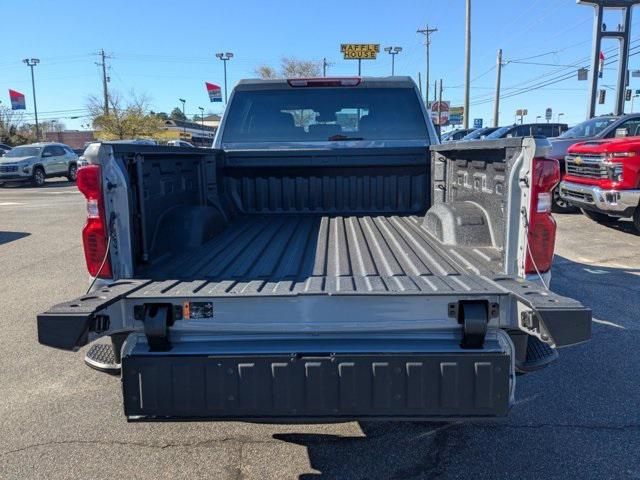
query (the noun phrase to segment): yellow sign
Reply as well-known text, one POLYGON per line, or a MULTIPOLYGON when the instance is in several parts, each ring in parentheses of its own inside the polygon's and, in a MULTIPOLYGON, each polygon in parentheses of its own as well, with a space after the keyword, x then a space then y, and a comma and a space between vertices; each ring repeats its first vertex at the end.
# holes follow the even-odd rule
POLYGON ((351 59, 376 59, 380 49, 380 44, 341 44, 341 52, 343 53, 344 59, 350 60, 351 59))

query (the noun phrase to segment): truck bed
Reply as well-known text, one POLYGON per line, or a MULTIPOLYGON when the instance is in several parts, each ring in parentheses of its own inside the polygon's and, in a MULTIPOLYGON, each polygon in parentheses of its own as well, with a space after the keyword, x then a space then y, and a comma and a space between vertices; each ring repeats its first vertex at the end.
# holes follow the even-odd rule
POLYGON ((235 219, 221 232, 208 242, 188 252, 159 259, 141 273, 141 277, 155 280, 139 293, 144 296, 272 296, 314 294, 448 294, 499 293, 496 284, 456 263, 422 225, 422 218, 414 215, 345 216, 341 215, 245 215, 235 219))

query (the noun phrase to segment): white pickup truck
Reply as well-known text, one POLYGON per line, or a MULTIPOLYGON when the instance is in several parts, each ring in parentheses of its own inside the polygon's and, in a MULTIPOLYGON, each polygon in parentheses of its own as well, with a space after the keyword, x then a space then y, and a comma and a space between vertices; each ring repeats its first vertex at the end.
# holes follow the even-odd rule
POLYGON ((414 81, 406 77, 333 79, 243 80, 234 90, 212 149, 204 149, 103 143, 78 175, 78 186, 87 198, 88 217, 83 236, 88 271, 98 280, 89 294, 55 306, 38 316, 38 341, 52 347, 75 350, 101 337, 111 336, 121 371, 124 411, 128 419, 204 418, 279 421, 329 421, 351 419, 427 419, 497 417, 506 415, 514 400, 517 374, 541 368, 557 358, 557 348, 590 339, 591 311, 577 302, 546 290, 555 242, 555 224, 550 214, 552 191, 559 179, 558 161, 545 159, 548 141, 524 138, 439 145, 414 81))

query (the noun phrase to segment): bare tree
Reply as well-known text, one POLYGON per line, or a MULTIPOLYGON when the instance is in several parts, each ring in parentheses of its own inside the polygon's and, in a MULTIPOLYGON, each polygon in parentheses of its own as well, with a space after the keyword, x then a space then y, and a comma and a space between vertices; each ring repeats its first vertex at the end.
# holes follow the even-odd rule
POLYGON ((277 69, 267 64, 260 65, 254 69, 254 73, 260 78, 266 79, 287 78, 308 78, 321 76, 322 67, 320 62, 304 60, 299 60, 293 57, 285 57, 281 58, 280 64, 277 69))
POLYGON ((17 145, 36 141, 35 128, 24 122, 22 112, 15 111, 5 106, 0 106, 0 143, 11 145, 17 145))
POLYGON ((163 121, 156 115, 151 113, 148 107, 150 102, 149 98, 145 95, 137 95, 132 92, 127 100, 116 92, 110 92, 109 99, 110 110, 108 115, 104 114, 103 100, 96 96, 89 97, 87 104, 94 128, 98 130, 97 134, 98 138, 107 140, 112 139, 128 139, 146 137, 152 137, 162 129, 163 121))

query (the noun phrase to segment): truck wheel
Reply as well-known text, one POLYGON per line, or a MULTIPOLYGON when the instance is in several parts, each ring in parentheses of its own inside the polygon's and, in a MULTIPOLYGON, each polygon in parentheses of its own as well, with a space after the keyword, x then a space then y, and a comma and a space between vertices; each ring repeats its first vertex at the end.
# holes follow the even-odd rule
POLYGON ((77 165, 75 164, 71 164, 68 171, 67 178, 69 182, 75 182, 77 178, 77 165))
POLYGON ((45 174, 44 170, 40 167, 36 167, 33 172, 32 183, 34 186, 38 187, 42 187, 44 184, 46 180, 45 174))
POLYGON ((552 208, 552 212, 557 213, 568 213, 575 212, 576 208, 560 197, 558 186, 552 192, 553 197, 552 208))
POLYGON ((613 224, 617 222, 617 218, 611 217, 605 214, 584 209, 580 208, 581 212, 586 216, 592 220, 600 224, 605 225, 609 225, 613 224))

